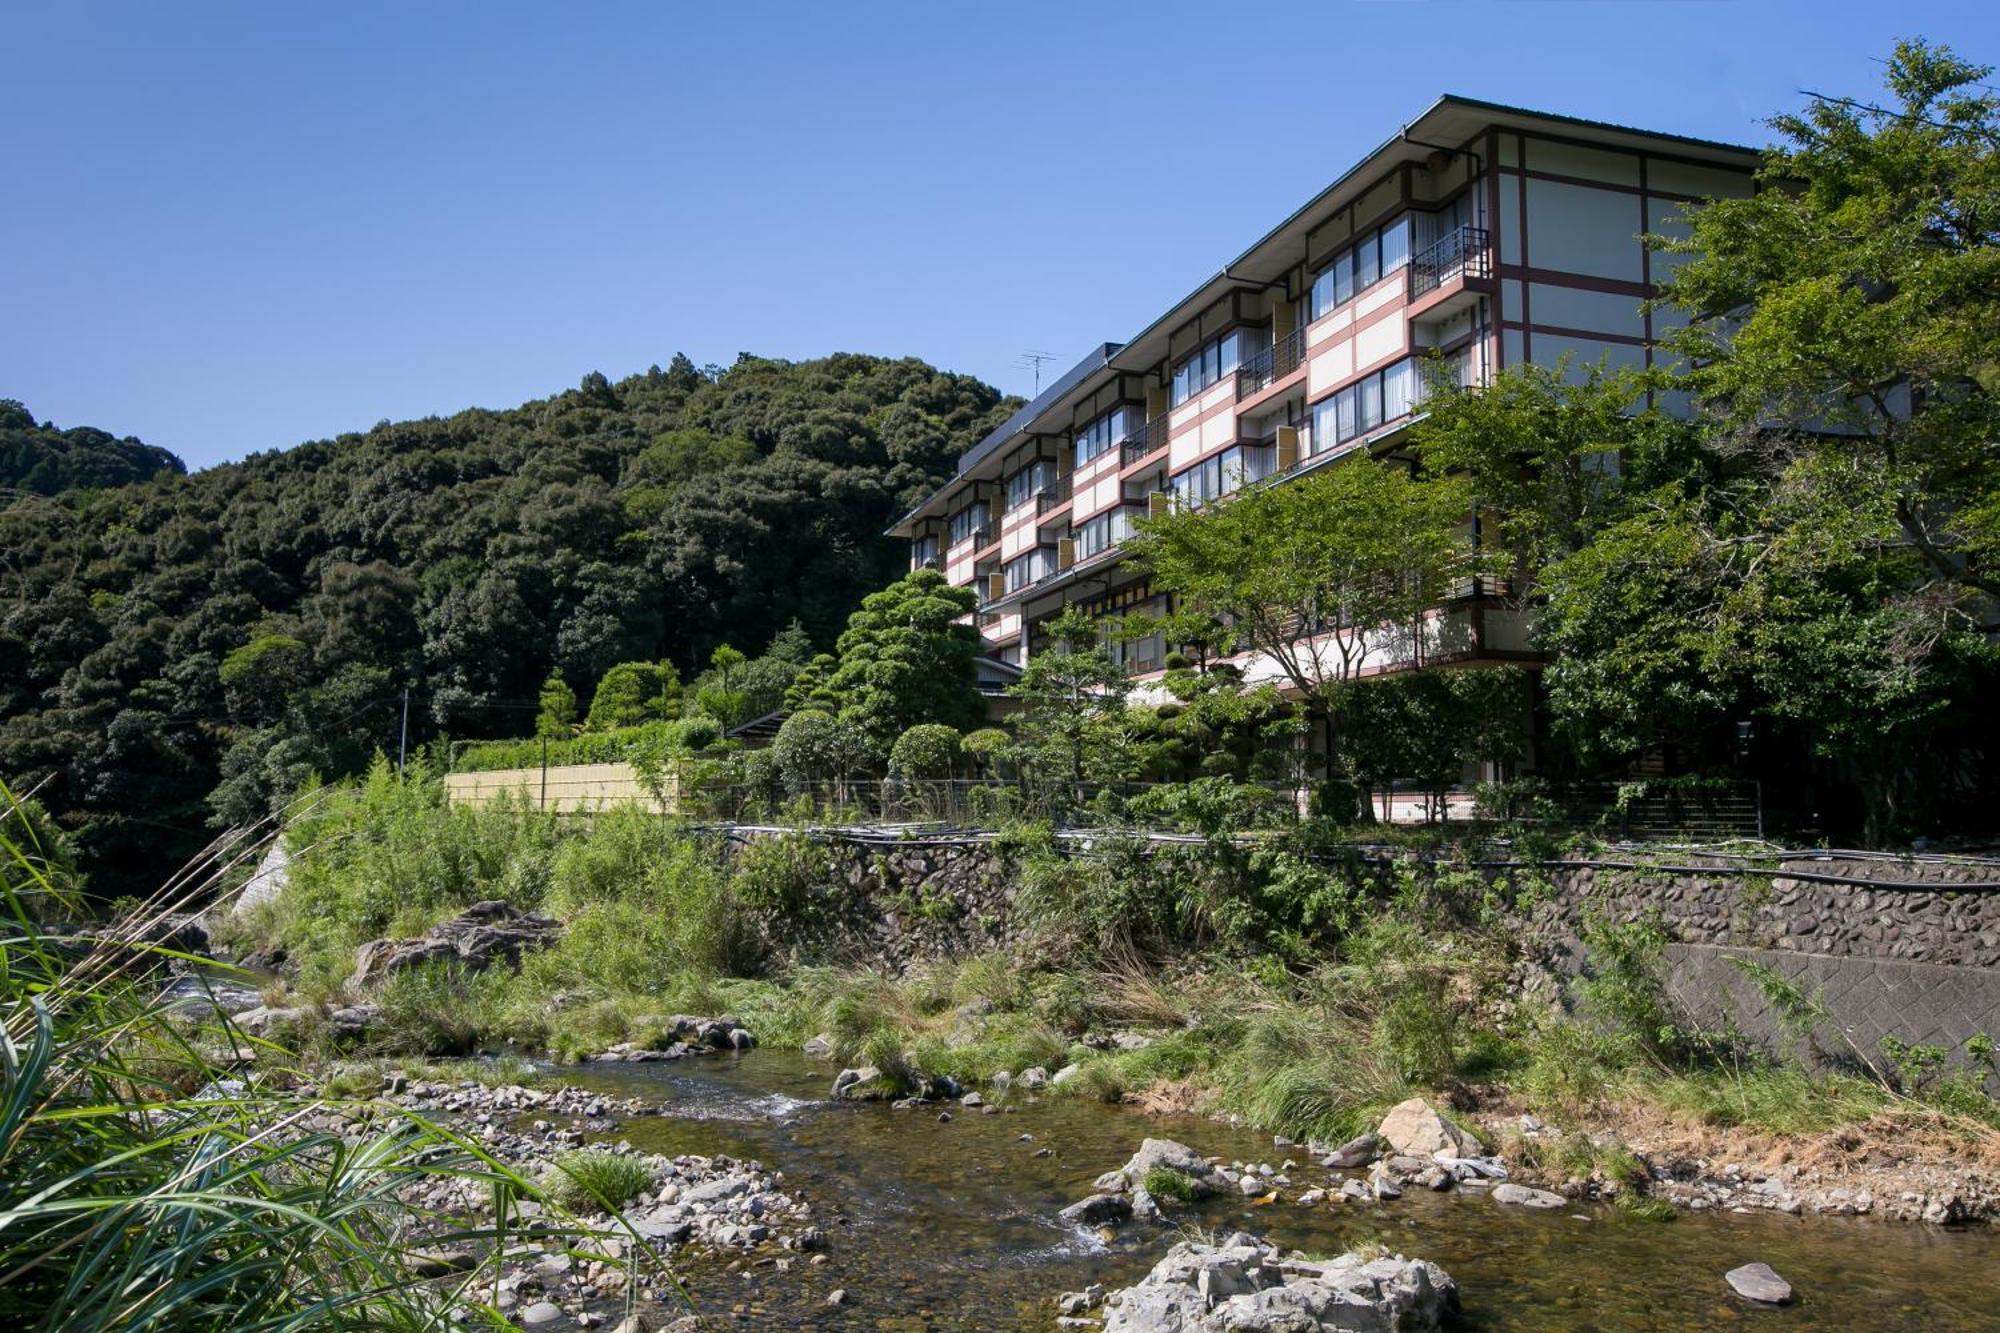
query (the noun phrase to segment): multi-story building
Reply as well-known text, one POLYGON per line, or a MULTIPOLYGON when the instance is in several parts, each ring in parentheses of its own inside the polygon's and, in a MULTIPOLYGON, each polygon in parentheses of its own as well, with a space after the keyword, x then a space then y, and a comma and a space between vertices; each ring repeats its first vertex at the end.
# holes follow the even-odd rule
MULTIPOLYGON (((1669 257, 1648 250, 1641 235, 1680 231, 1682 204, 1751 192, 1754 149, 1445 96, 1129 341, 1100 346, 959 459, 958 474, 889 530, 912 543, 912 567, 932 564, 979 593, 978 624, 991 657, 1017 665, 1038 647, 1036 626, 1072 603, 1100 615, 1167 610, 1162 597, 1121 558, 1135 518, 1173 503, 1200 507, 1252 483, 1278 483, 1359 453, 1389 454, 1425 407, 1425 358, 1441 357, 1460 384, 1476 386, 1517 362, 1649 364, 1664 315, 1642 308, 1669 257)), ((1474 580, 1438 614, 1430 661, 1532 658, 1522 612, 1474 580)), ((1155 640, 1111 645, 1136 675, 1160 669, 1167 647, 1155 640)), ((1390 658, 1363 669, 1393 669, 1390 658)))

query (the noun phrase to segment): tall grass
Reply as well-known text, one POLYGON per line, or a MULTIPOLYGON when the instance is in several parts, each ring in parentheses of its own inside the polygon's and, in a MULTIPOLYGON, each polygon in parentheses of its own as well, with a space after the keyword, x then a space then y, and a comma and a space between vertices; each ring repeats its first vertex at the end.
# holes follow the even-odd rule
POLYGON ((353 1140, 320 1125, 323 1105, 241 1080, 203 1050, 201 1030, 161 1001, 159 964, 171 953, 140 942, 166 917, 185 910, 256 853, 251 830, 227 834, 109 934, 57 925, 82 918, 82 903, 15 796, 0 788, 0 1231, 0 1327, 43 1330, 435 1329, 452 1306, 498 1326, 500 1316, 471 1299, 478 1269, 443 1287, 421 1284, 403 1265, 411 1240, 489 1248, 503 1244, 513 1198, 531 1186, 476 1146, 416 1116, 378 1107, 373 1128, 353 1140), (495 1224, 475 1228, 412 1202, 428 1185, 468 1183, 493 1201, 495 1224))

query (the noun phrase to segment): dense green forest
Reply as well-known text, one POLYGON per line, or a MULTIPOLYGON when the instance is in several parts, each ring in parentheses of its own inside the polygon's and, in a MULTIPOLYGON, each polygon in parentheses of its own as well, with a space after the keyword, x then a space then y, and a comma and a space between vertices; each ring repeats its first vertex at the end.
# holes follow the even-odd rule
POLYGON ((186 470, 181 460, 169 451, 131 438, 120 439, 91 427, 60 429, 51 422, 38 423, 22 403, 11 399, 0 399, 0 496, 23 491, 48 497, 72 490, 121 486, 142 481, 162 473, 181 474, 186 470))
POLYGON ((830 646, 855 604, 901 572, 907 552, 879 535, 896 514, 948 476, 957 455, 1016 406, 984 383, 917 362, 845 354, 795 364, 745 355, 727 369, 699 369, 685 357, 615 383, 593 372, 576 389, 515 408, 396 423, 186 474, 171 453, 87 430, 53 431, 11 401, 0 412, 0 480, 17 490, 0 500, 0 770, 39 795, 78 836, 103 892, 144 878, 201 840, 204 824, 256 815, 310 772, 356 772, 377 748, 395 750, 403 690, 411 691, 410 740, 520 734, 531 728, 538 686, 557 670, 587 699, 597 679, 619 661, 668 660, 690 677, 724 640, 759 649, 798 620, 815 644, 830 646))

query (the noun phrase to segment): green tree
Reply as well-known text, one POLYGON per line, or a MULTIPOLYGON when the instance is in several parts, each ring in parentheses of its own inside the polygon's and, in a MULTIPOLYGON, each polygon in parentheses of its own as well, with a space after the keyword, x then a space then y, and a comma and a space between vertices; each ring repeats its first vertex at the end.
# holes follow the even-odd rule
POLYGON ((1103 648, 1098 625, 1073 606, 1039 627, 1047 643, 1029 656, 1020 676, 1007 690, 1023 706, 1014 721, 1017 766, 1025 775, 1059 776, 1070 784, 1123 777, 1123 732, 1105 724, 1121 714, 1130 687, 1126 675, 1103 648))
POLYGON ((1751 198, 1709 201, 1655 242, 1672 264, 1659 299, 1688 317, 1664 342, 1685 359, 1685 382, 1731 428, 1731 459, 1768 475, 1783 474, 1802 453, 1827 451, 1854 465, 1881 491, 1894 526, 1888 537, 1917 555, 1925 584, 1965 594, 2000 595, 2000 401, 2000 100, 1985 83, 1992 68, 1968 63, 1943 46, 1898 42, 1886 66, 1887 107, 1817 97, 1804 111, 1771 120, 1782 142, 1767 152, 1762 188, 1751 198))
POLYGON ((544 682, 538 696, 539 710, 536 721, 536 736, 552 738, 569 736, 574 731, 577 712, 577 698, 575 693, 557 672, 551 672, 544 682))
POLYGON ((681 696, 680 678, 670 662, 621 662, 611 668, 598 683, 585 724, 586 731, 601 731, 669 718, 678 713, 681 696))
POLYGON ((292 694, 302 687, 308 678, 311 657, 305 643, 286 634, 265 634, 228 653, 217 670, 233 719, 254 724, 272 723, 282 716, 292 694))
POLYGON ((1695 431, 1687 422, 1650 407, 1648 394, 1665 386, 1662 374, 1629 369, 1609 370, 1603 361, 1575 373, 1567 354, 1555 368, 1529 364, 1507 367, 1483 388, 1466 389, 1443 377, 1434 381, 1425 416, 1410 429, 1411 444, 1430 474, 1465 477, 1480 518, 1479 541, 1496 556, 1495 571, 1511 577, 1517 599, 1531 599, 1546 564, 1581 548, 1599 528, 1619 517, 1626 486, 1646 487, 1666 477, 1683 475, 1698 457, 1695 431))
POLYGON ((918 723, 935 722, 963 731, 979 725, 985 708, 977 691, 975 661, 981 649, 977 632, 967 620, 975 606, 972 591, 950 585, 936 569, 919 569, 863 600, 838 641, 836 659, 829 670, 806 685, 804 697, 822 696, 835 702, 838 718, 864 738, 875 754, 884 755, 897 736, 918 723))
MULTIPOLYGON (((1250 650, 1299 697, 1316 727, 1327 727, 1334 687, 1357 676, 1364 665, 1395 661, 1418 666, 1439 647, 1439 623, 1425 614, 1442 603, 1456 582, 1479 569, 1479 556, 1459 531, 1470 510, 1470 490, 1464 478, 1420 477, 1395 464, 1359 456, 1282 485, 1251 489, 1222 504, 1141 521, 1131 549, 1153 574, 1155 586, 1179 595, 1181 608, 1229 623, 1239 647, 1250 650)), ((1327 777, 1339 773, 1337 737, 1328 731, 1327 777)))
POLYGON ((942 724, 924 723, 910 728, 897 738, 890 751, 888 770, 891 778, 908 781, 932 781, 952 778, 958 771, 961 761, 961 736, 956 730, 942 724))

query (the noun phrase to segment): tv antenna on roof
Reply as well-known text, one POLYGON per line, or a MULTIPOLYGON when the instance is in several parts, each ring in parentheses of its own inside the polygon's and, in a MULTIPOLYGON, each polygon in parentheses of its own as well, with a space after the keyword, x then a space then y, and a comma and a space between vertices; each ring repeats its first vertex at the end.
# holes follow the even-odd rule
POLYGON ((1040 371, 1043 364, 1059 359, 1057 354, 1041 351, 1027 351, 1018 356, 1014 364, 1023 368, 1031 368, 1034 376, 1034 396, 1038 398, 1040 390, 1040 371))

